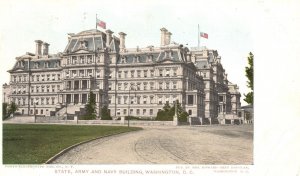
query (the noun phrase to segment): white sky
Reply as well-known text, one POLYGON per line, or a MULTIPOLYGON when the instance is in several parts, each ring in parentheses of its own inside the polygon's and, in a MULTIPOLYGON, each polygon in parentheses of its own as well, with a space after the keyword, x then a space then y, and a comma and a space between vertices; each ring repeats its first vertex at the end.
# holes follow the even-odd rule
POLYGON ((50 53, 55 53, 64 50, 67 43, 67 33, 77 33, 83 30, 91 29, 95 28, 95 16, 97 12, 99 18, 107 23, 107 28, 111 29, 117 36, 120 31, 127 33, 126 43, 126 47, 145 47, 149 45, 160 46, 160 28, 165 27, 173 33, 171 40, 181 44, 188 44, 188 47, 197 46, 197 25, 200 24, 200 30, 209 34, 209 40, 201 38, 201 46, 206 46, 210 49, 217 49, 222 58, 222 62, 230 81, 239 85, 242 94, 248 91, 246 87, 246 78, 244 73, 244 69, 247 63, 246 57, 251 50, 253 52, 251 26, 252 20, 248 14, 252 11, 248 7, 254 5, 249 3, 240 3, 237 1, 210 1, 209 3, 205 1, 184 1, 180 3, 171 1, 142 1, 132 0, 130 1, 47 1, 14 1, 4 2, 1 13, 1 42, 0 46, 1 50, 1 58, 4 58, 5 64, 1 64, 1 83, 9 82, 9 74, 5 72, 13 66, 16 57, 29 52, 35 52, 35 45, 34 40, 39 39, 50 43, 50 53))
POLYGON ((127 33, 126 46, 130 47, 154 45, 159 47, 160 41, 160 28, 165 27, 173 33, 172 41, 190 46, 197 46, 197 24, 200 24, 201 31, 208 33, 209 39, 203 39, 201 46, 205 45, 209 48, 218 50, 230 81, 239 85, 242 94, 247 92, 244 69, 247 64, 248 53, 252 51, 255 57, 255 142, 254 175, 295 175, 300 172, 299 140, 300 132, 299 128, 300 120, 300 84, 299 80, 300 50, 300 2, 295 0, 187 0, 183 1, 159 0, 144 1, 130 0, 117 1, 109 0, 82 1, 84 0, 62 1, 57 0, 35 1, 31 0, 23 1, 9 0, 11 1, 1 1, 0 14, 0 32, 1 83, 8 82, 10 76, 6 71, 12 67, 16 57, 29 52, 35 52, 35 45, 34 40, 39 39, 50 43, 50 53, 55 53, 64 49, 67 43, 67 33, 75 33, 85 30, 95 28, 95 14, 98 13, 99 18, 107 23, 107 27, 116 33, 123 32, 127 33), (86 13, 86 18, 84 21, 84 13, 86 13))

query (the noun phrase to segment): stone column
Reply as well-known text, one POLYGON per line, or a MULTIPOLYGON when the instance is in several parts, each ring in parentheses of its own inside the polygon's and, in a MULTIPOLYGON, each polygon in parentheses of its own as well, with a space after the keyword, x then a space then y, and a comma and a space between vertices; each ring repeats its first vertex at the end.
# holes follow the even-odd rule
POLYGON ((71 94, 71 104, 74 104, 74 94, 71 94))
POLYGON ((79 98, 78 103, 81 104, 82 104, 82 94, 79 94, 79 98))

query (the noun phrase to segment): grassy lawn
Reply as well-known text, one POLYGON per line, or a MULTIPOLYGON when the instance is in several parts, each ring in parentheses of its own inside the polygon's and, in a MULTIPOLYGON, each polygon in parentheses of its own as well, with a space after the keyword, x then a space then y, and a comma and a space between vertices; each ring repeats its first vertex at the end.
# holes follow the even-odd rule
POLYGON ((74 144, 91 139, 102 136, 110 134, 115 134, 121 132, 125 132, 137 130, 142 129, 131 127, 131 128, 115 126, 93 126, 61 125, 40 125, 18 124, 3 124, 3 164, 40 164, 46 162, 50 158, 62 150, 74 144))

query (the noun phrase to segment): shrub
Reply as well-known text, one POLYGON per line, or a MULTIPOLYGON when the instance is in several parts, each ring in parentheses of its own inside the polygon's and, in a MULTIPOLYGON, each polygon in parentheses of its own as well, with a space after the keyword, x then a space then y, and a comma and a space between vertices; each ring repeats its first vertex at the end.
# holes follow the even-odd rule
POLYGON ((110 112, 107 106, 104 106, 101 111, 101 120, 112 120, 112 118, 110 114, 110 112))

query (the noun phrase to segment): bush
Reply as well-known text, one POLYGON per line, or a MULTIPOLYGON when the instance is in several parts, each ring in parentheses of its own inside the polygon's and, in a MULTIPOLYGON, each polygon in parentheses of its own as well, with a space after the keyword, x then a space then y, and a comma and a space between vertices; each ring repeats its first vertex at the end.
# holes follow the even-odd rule
MULTIPOLYGON (((175 114, 175 106, 174 104, 171 108, 170 105, 167 103, 166 103, 162 110, 158 112, 156 117, 155 120, 158 121, 172 121, 175 114)), ((183 122, 187 122, 187 117, 189 116, 187 112, 183 110, 183 109, 177 99, 177 109, 178 117, 178 121, 183 122)))
POLYGON ((94 114, 95 115, 91 114, 93 115, 84 115, 79 117, 80 120, 95 120, 96 119, 96 115, 94 114))
POLYGON ((107 106, 104 106, 101 111, 101 120, 112 120, 112 118, 110 114, 110 112, 107 106))
POLYGON ((181 113, 178 119, 179 122, 187 122, 187 117, 190 115, 188 113, 184 111, 184 112, 181 113))

